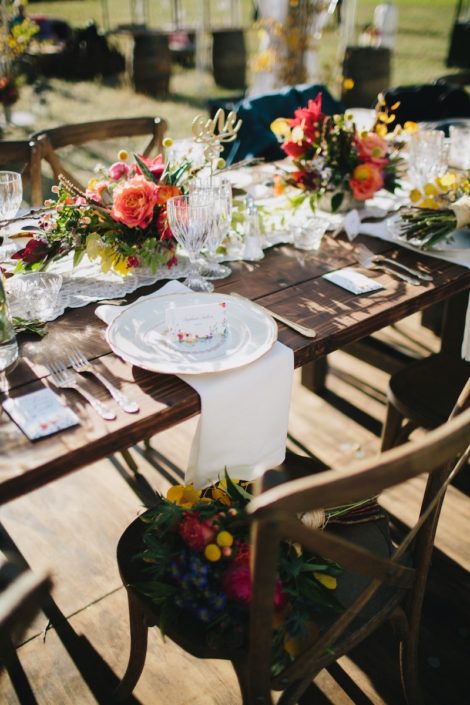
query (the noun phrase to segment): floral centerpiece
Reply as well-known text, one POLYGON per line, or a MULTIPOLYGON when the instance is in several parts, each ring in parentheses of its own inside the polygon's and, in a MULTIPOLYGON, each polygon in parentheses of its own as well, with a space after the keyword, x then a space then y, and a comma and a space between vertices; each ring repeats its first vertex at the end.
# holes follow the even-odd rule
MULTIPOLYGON (((251 599, 250 547, 249 528, 245 508, 252 496, 249 483, 233 481, 226 475, 224 480, 204 491, 197 491, 191 486, 170 487, 166 499, 161 497, 157 506, 144 513, 141 518, 146 525, 143 535, 143 549, 134 559, 139 562, 138 575, 142 577, 134 587, 159 607, 161 626, 179 620, 195 620, 202 629, 208 644, 223 644, 238 647, 246 645, 249 607, 251 599)), ((273 650, 272 670, 276 675, 301 651, 318 636, 317 618, 327 615, 332 616, 343 609, 334 594, 336 578, 342 571, 336 563, 302 551, 301 547, 285 541, 281 545, 278 576, 274 597, 273 650)), ((351 505, 329 510, 323 513, 319 521, 309 513, 301 519, 307 524, 331 521, 351 510, 351 505)), ((364 502, 360 508, 362 518, 371 508, 370 502, 364 502)))
POLYGON ((75 267, 86 253, 91 260, 100 259, 102 272, 113 270, 120 275, 126 275, 137 267, 148 267, 155 272, 162 264, 171 267, 175 262, 175 243, 166 216, 166 204, 169 198, 181 194, 192 173, 190 161, 184 160, 178 164, 165 164, 161 154, 152 159, 135 154, 131 160, 127 151, 121 150, 118 161, 107 168, 100 168, 96 175, 89 183, 85 191, 81 191, 66 179, 61 178, 58 186, 53 187, 57 200, 47 200, 39 221, 41 232, 28 242, 25 247, 13 256, 18 262, 16 271, 44 269, 52 262, 72 252, 75 267))
POLYGON ((3 0, 0 21, 0 103, 6 109, 10 108, 19 98, 19 89, 22 79, 21 58, 27 50, 32 38, 39 30, 39 26, 20 12, 10 17, 10 12, 15 3, 3 0))
MULTIPOLYGON (((431 248, 440 242, 449 240, 456 229, 464 228, 470 226, 470 178, 466 175, 459 175, 450 172, 424 185, 422 190, 416 188, 411 191, 410 198, 415 205, 401 211, 398 223, 397 236, 424 250, 431 248)), ((468 235, 470 244, 470 229, 468 235)))
POLYGON ((313 209, 322 198, 321 206, 325 207, 325 196, 330 203, 333 213, 348 205, 351 198, 362 203, 383 188, 393 193, 399 184, 397 170, 400 159, 398 151, 393 148, 386 139, 375 132, 358 132, 349 113, 327 116, 322 111, 322 97, 321 93, 313 100, 309 100, 306 108, 297 108, 292 119, 277 118, 270 127, 282 142, 282 149, 292 160, 296 170, 284 173, 283 186, 288 185, 301 190, 299 202, 308 197, 313 209))

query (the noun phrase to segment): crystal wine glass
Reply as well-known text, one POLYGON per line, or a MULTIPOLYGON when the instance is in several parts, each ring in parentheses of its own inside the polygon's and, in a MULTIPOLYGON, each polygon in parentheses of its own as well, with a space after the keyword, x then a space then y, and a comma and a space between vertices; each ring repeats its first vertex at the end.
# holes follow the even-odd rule
POLYGON ((15 216, 21 204, 23 195, 21 174, 11 171, 0 171, 0 220, 7 220, 15 216))
POLYGON ((207 240, 212 223, 212 204, 209 200, 189 195, 170 198, 167 203, 167 214, 169 225, 178 244, 186 250, 190 263, 190 270, 184 284, 194 291, 203 292, 213 292, 214 286, 201 275, 197 261, 202 248, 207 240))
POLYGON ((231 271, 230 267, 222 264, 218 261, 217 249, 229 231, 231 219, 232 203, 232 191, 230 181, 213 176, 206 178, 197 178, 192 180, 189 185, 189 191, 192 196, 209 199, 212 205, 212 223, 206 244, 205 253, 205 260, 202 265, 202 273, 204 277, 211 280, 222 279, 230 275, 231 271))
POLYGON ((436 177, 441 175, 445 171, 447 164, 447 146, 444 139, 444 133, 439 130, 421 130, 411 136, 409 144, 409 175, 411 183, 416 187, 421 188, 428 182, 433 181, 436 177))

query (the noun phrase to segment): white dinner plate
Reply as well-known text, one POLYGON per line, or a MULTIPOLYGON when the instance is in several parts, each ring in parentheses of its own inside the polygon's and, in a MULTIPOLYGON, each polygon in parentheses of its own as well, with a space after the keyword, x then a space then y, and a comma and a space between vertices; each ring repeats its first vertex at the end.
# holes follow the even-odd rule
POLYGON ((259 306, 248 300, 215 293, 183 293, 156 296, 139 301, 123 310, 112 322, 107 331, 107 340, 113 351, 129 363, 151 371, 173 374, 199 374, 224 371, 245 365, 260 357, 271 348, 277 338, 277 327, 273 319, 259 306), (227 304, 228 335, 205 345, 190 346, 174 342, 167 333, 166 312, 170 305, 178 307, 223 302, 227 304))

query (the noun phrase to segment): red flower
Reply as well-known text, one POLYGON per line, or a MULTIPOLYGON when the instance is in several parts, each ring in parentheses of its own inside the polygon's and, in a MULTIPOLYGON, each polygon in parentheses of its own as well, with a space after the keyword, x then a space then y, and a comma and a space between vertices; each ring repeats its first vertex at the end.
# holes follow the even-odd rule
POLYGON ((178 528, 179 533, 184 542, 194 551, 202 551, 206 545, 214 541, 216 532, 212 525, 206 521, 201 521, 195 513, 189 512, 185 512, 182 520, 178 528))
POLYGON ((290 121, 289 120, 291 127, 301 126, 305 137, 306 141, 310 143, 314 142, 319 137, 319 123, 323 120, 324 116, 322 112, 322 93, 319 93, 314 100, 309 100, 307 106, 307 107, 295 109, 294 116, 290 121))
POLYGON ((140 265, 140 261, 138 257, 132 255, 127 258, 127 266, 130 268, 138 267, 140 265))
POLYGON ((313 191, 318 191, 321 185, 321 174, 316 170, 308 172, 309 171, 296 171, 291 173, 292 178, 293 178, 298 186, 306 190, 313 191))
MULTIPOLYGON (((160 179, 164 171, 165 167, 163 160, 163 156, 160 154, 153 158, 149 158, 138 154, 139 159, 142 161, 152 174, 152 175, 158 179, 160 179)), ((135 166, 136 173, 141 174, 142 172, 139 165, 137 163, 135 166)))
POLYGON ((295 159, 302 157, 307 151, 311 145, 305 142, 298 143, 291 141, 287 141, 281 145, 284 152, 289 156, 295 159))
POLYGON ((21 260, 27 264, 33 264, 39 262, 45 258, 49 251, 48 244, 42 240, 36 239, 32 239, 27 242, 25 247, 12 255, 11 254, 12 259, 21 260))

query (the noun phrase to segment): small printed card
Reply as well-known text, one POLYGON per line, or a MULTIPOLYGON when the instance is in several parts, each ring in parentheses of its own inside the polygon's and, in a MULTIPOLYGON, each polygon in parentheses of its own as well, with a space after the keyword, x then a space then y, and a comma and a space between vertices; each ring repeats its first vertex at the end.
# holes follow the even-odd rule
POLYGON ((15 398, 10 398, 3 402, 3 407, 8 414, 30 440, 35 440, 52 434, 80 423, 79 419, 73 411, 62 403, 60 397, 47 387, 38 391, 15 398))
POLYGON ((345 268, 340 270, 334 271, 323 275, 323 278, 355 294, 363 294, 382 289, 384 289, 383 285, 359 272, 352 268, 345 268))
POLYGON ((191 345, 227 336, 228 332, 227 313, 227 305, 224 301, 220 303, 200 304, 190 306, 172 307, 166 311, 166 324, 172 341, 182 344, 191 345))

